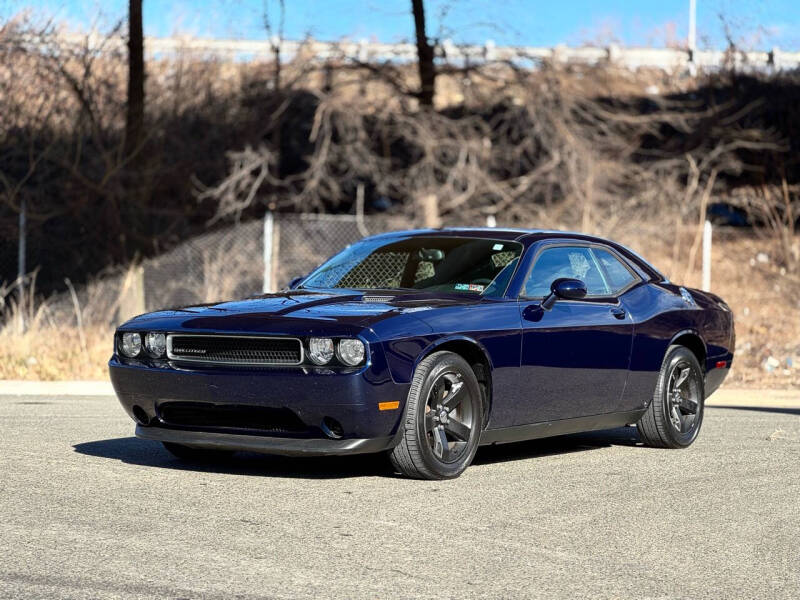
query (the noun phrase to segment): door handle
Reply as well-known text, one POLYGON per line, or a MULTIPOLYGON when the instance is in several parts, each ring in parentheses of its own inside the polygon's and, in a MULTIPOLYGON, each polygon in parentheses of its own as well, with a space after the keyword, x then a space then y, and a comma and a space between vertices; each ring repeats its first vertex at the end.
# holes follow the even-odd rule
POLYGON ((620 307, 615 307, 610 310, 611 314, 616 318, 621 320, 625 318, 626 316, 626 312, 624 308, 620 307))

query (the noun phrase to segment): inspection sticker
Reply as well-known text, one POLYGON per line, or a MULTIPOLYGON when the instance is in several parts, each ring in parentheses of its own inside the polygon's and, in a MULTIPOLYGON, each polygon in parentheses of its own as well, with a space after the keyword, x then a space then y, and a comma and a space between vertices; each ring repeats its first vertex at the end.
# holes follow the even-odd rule
POLYGON ((467 291, 482 292, 485 288, 485 286, 478 284, 474 284, 458 283, 454 285, 454 289, 458 291, 467 291))

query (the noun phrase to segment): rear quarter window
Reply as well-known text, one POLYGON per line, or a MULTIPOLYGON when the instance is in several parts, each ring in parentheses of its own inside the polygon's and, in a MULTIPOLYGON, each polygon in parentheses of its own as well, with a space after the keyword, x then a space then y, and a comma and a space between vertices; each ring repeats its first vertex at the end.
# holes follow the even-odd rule
POLYGON ((602 266, 605 272, 608 284, 611 289, 612 293, 618 292, 628 286, 637 279, 626 266, 613 254, 609 251, 602 248, 594 247, 593 251, 596 257, 602 266))

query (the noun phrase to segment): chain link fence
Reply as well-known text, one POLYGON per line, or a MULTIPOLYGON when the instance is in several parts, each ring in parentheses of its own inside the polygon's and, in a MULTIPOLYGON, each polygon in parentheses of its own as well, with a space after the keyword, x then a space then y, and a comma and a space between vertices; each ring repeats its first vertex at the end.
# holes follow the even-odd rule
MULTIPOLYGON (((388 231, 409 229, 419 225, 402 217, 371 215, 360 218, 350 215, 274 214, 263 219, 231 225, 195 237, 156 257, 147 259, 127 269, 117 269, 95 276, 88 284, 51 297, 47 303, 47 318, 55 322, 77 321, 79 312, 82 319, 111 323, 122 321, 138 313, 172 307, 246 297, 263 292, 284 289, 293 278, 307 274, 333 254, 365 236, 388 231)), ((671 226, 657 227, 632 223, 622 223, 600 233, 627 245, 648 258, 669 277, 688 285, 698 287, 702 286, 703 232, 701 226, 676 222, 671 226)), ((714 227, 714 241, 727 241, 753 236, 752 231, 739 228, 714 227)), ((0 292, 5 288, 6 303, 0 305, 0 321, 15 294, 13 281, 0 282, 0 292)), ((729 276, 730 266, 720 263, 719 272, 711 273, 711 279, 729 276)), ((754 254, 744 259, 751 262, 764 259, 754 254)), ((3 260, 17 260, 4 255, 3 260)))
MULTIPOLYGON (((93 276, 84 286, 73 286, 65 292, 52 295, 47 301, 28 306, 19 299, 20 288, 16 278, 0 281, 0 322, 7 322, 13 313, 22 326, 35 320, 66 325, 90 322, 114 324, 140 313, 166 308, 241 298, 285 288, 292 278, 308 273, 334 253, 365 236, 385 231, 412 228, 413 224, 402 218, 377 216, 360 219, 344 215, 292 215, 267 215, 266 219, 230 225, 192 238, 161 254, 125 268, 114 268, 93 276)), ((26 297, 35 289, 35 278, 26 279, 26 297)), ((6 253, 1 259, 17 261, 17 257, 6 253)))
MULTIPOLYGON (((20 267, 24 267, 25 247, 25 237, 19 234, 26 226, 25 222, 24 203, 20 214, 14 219, 8 219, 0 218, 0 318, 8 304, 8 297, 19 285, 19 275, 20 267), (23 264, 20 264, 20 257, 23 257, 23 264)), ((10 210, 8 206, 0 206, 0 217, 4 212, 9 214, 10 210)))
POLYGON ((162 308, 218 301, 222 299, 245 297, 262 291, 264 274, 263 227, 261 221, 251 221, 201 235, 182 243, 166 253, 142 263, 142 272, 144 295, 144 309, 148 311, 162 308))
POLYGON ((264 289, 275 290, 284 289, 293 278, 307 274, 333 254, 365 236, 388 231, 413 228, 414 224, 403 218, 379 216, 369 216, 359 219, 350 215, 279 215, 275 217, 273 230, 276 241, 273 245, 272 264, 270 270, 271 278, 264 289))
MULTIPOLYGON (((294 277, 306 275, 334 253, 368 235, 413 228, 418 225, 402 217, 334 215, 277 214, 268 216, 265 221, 256 221, 235 225, 196 237, 160 256, 142 263, 145 310, 245 297, 262 292, 284 289, 294 277)), ((671 226, 657 227, 632 223, 624 223, 601 233, 629 246, 649 259, 668 276, 688 285, 701 287, 702 275, 704 230, 702 225, 677 222, 671 226)), ((714 227, 714 241, 730 240, 753 235, 749 231, 726 227, 714 227)), ((709 268, 713 261, 707 256, 709 268)))

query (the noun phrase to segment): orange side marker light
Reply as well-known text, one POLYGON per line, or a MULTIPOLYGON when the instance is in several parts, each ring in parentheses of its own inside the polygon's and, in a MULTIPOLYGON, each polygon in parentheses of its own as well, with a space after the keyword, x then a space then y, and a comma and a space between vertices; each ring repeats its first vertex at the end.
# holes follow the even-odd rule
POLYGON ((387 402, 381 402, 377 405, 380 411, 390 410, 394 410, 399 408, 399 401, 391 401, 387 402))

